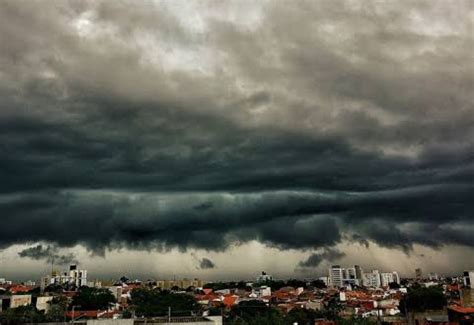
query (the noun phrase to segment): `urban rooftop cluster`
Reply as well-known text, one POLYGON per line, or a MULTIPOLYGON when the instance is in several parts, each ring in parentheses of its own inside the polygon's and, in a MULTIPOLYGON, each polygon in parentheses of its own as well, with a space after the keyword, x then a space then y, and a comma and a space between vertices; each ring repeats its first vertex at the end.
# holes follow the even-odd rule
POLYGON ((467 271, 455 277, 443 277, 433 272, 424 277, 421 269, 416 269, 414 278, 400 278, 397 271, 383 272, 374 269, 367 273, 358 265, 344 268, 338 265, 330 267, 326 276, 300 280, 296 279, 280 280, 263 271, 252 281, 224 282, 208 282, 198 279, 148 280, 131 280, 124 276, 114 281, 88 281, 88 271, 71 264, 68 270, 49 274, 41 278, 39 285, 32 281, 17 283, 0 278, 0 321, 1 325, 68 321, 83 324, 110 324, 110 320, 122 325, 140 324, 144 322, 166 324, 178 323, 195 324, 301 324, 320 325, 351 324, 390 324, 394 325, 429 324, 458 325, 474 324, 474 271, 467 271))

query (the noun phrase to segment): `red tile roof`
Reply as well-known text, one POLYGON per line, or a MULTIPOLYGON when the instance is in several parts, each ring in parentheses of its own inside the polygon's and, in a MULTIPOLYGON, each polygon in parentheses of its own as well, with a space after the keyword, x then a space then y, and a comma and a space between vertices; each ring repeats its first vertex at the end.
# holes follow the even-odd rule
POLYGON ((11 293, 15 294, 16 293, 23 292, 27 292, 34 288, 33 287, 21 285, 11 285, 8 289, 11 293))
MULTIPOLYGON (((95 318, 112 318, 114 314, 118 313, 117 312, 116 310, 108 311, 101 311, 95 310, 83 311, 77 310, 75 311, 74 312, 74 318, 76 319, 80 317, 95 318)), ((68 311, 64 314, 69 318, 72 318, 73 314, 72 311, 68 311)))
POLYGON ((224 305, 229 308, 235 304, 238 298, 238 296, 226 295, 223 300, 224 305))
POLYGON ((74 316, 74 318, 82 317, 93 318, 97 318, 98 313, 100 313, 97 310, 93 311, 81 311, 77 310, 73 313, 72 311, 68 311, 65 313, 66 317, 71 318, 74 316))
POLYGON ((459 313, 466 314, 474 314, 474 307, 463 307, 455 305, 451 305, 447 308, 450 309, 459 313))

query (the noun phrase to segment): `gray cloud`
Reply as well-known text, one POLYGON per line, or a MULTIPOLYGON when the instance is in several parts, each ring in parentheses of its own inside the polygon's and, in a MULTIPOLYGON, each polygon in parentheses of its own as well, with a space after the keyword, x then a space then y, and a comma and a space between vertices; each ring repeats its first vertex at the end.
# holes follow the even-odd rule
POLYGON ((345 2, 272 2, 251 5, 219 4, 220 10, 204 4, 183 3, 179 11, 166 3, 134 5, 104 2, 30 3, 7 1, 0 3, 0 68, 0 209, 5 227, 0 228, 0 248, 20 243, 43 242, 66 247, 82 244, 95 252, 122 247, 138 249, 200 248, 223 251, 232 244, 256 240, 276 248, 310 250, 334 245, 346 240, 366 244, 370 241, 409 252, 414 243, 438 248, 449 243, 474 247, 472 236, 474 145, 472 28, 469 16, 473 9, 468 0, 454 4, 432 1, 353 4, 345 2))
POLYGON ((200 261, 199 265, 200 269, 212 269, 216 267, 216 265, 210 259, 206 258, 202 258, 200 261))
POLYGON ((78 263, 76 259, 72 253, 64 254, 60 254, 58 247, 49 245, 45 246, 41 244, 24 249, 17 254, 23 258, 29 258, 35 260, 40 260, 44 261, 48 263, 53 263, 57 265, 64 265, 74 263, 78 263))
POLYGON ((305 268, 312 267, 316 267, 318 266, 324 261, 332 262, 341 258, 345 256, 345 253, 338 251, 340 250, 330 248, 326 248, 320 253, 314 253, 309 256, 306 260, 302 261, 299 262, 297 266, 305 268))

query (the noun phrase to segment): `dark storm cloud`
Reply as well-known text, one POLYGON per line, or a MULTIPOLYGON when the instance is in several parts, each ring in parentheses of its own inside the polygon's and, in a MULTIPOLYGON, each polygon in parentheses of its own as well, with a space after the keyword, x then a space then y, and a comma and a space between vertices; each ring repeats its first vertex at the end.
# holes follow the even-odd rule
POLYGON ((199 267, 202 269, 212 269, 216 267, 214 263, 210 259, 206 258, 202 258, 199 264, 199 267))
POLYGON ((77 263, 77 261, 72 253, 66 254, 59 254, 59 248, 55 246, 50 245, 44 246, 40 244, 35 246, 30 247, 23 250, 18 253, 19 256, 29 258, 35 260, 41 260, 45 261, 49 263, 54 263, 57 265, 62 265, 74 263, 77 263))
POLYGON ((336 191, 326 192, 304 191, 265 191, 240 193, 220 192, 146 193, 94 190, 64 191, 52 191, 44 194, 12 195, 2 200, 2 209, 9 212, 3 219, 10 226, 0 229, 0 246, 5 246, 26 241, 52 241, 64 246, 82 244, 94 250, 109 247, 153 248, 166 249, 176 246, 185 249, 190 247, 217 250, 225 249, 230 243, 257 240, 281 249, 296 248, 306 249, 337 244, 343 239, 343 234, 353 234, 389 247, 399 247, 406 250, 416 243, 436 247, 445 244, 458 244, 472 246, 472 224, 466 214, 473 209, 469 193, 474 189, 472 185, 460 186, 434 186, 362 193, 336 191), (195 210, 196 205, 203 202, 213 202, 212 207, 205 210, 195 210), (418 214, 431 216, 428 218, 419 217, 418 214), (29 207, 25 215, 25 206, 29 207), (24 227, 27 221, 30 227, 24 227))
POLYGON ((345 256, 345 253, 341 252, 336 249, 326 248, 323 252, 319 253, 314 253, 309 256, 306 260, 299 262, 298 266, 301 267, 316 267, 318 266, 324 261, 332 262, 345 256))
MULTIPOLYGON (((4 226, 0 228, 0 247, 4 248, 17 243, 48 242, 67 247, 81 244, 96 252, 121 247, 140 249, 197 248, 222 251, 232 244, 255 240, 280 249, 311 249, 330 246, 348 240, 368 245, 368 241, 409 251, 414 243, 437 248, 449 243, 473 247, 474 141, 472 34, 467 13, 471 11, 470 2, 448 3, 428 1, 361 5, 325 1, 290 3, 283 2, 255 5, 258 19, 252 26, 212 12, 212 8, 191 11, 200 15, 201 28, 167 7, 149 2, 141 6, 103 2, 25 3, 4 1, 0 5, 0 209, 4 226)), ((330 257, 320 253, 307 260, 308 265, 330 257)))

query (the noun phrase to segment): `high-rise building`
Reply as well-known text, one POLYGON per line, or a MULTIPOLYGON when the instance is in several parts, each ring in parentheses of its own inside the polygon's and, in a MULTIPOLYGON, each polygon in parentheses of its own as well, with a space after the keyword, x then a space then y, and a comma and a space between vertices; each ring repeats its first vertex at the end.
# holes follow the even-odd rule
POLYGON ((343 285, 343 280, 345 277, 345 270, 338 265, 333 265, 329 270, 329 278, 330 276, 332 286, 337 287, 342 287, 343 285))
POLYGON ((388 287, 390 283, 395 282, 394 280, 393 273, 387 273, 383 272, 385 273, 380 273, 381 286, 384 287, 388 287))
POLYGON ((356 272, 355 267, 351 267, 346 269, 345 279, 356 279, 356 272))
POLYGON ((258 283, 262 283, 266 282, 274 280, 273 279, 273 277, 265 272, 266 271, 262 271, 260 275, 256 278, 256 282, 258 283))
POLYGON ((77 287, 86 286, 87 284, 87 270, 79 270, 77 269, 77 265, 70 265, 69 272, 69 284, 73 284, 77 287))
POLYGON ((373 270, 369 273, 363 273, 363 285, 368 287, 372 287, 379 288, 381 285, 381 278, 380 274, 378 270, 373 270))
POLYGON ((400 284, 400 277, 398 273, 399 272, 394 271, 392 272, 393 276, 393 282, 398 283, 396 284, 400 284))
POLYGON ((362 282, 362 278, 361 269, 359 266, 355 265, 355 266, 345 269, 345 272, 343 272, 344 277, 343 282, 344 285, 360 285, 362 282))
POLYGON ((61 285, 74 286, 78 288, 82 286, 87 286, 87 270, 78 270, 76 265, 70 265, 69 270, 61 273, 52 271, 52 274, 41 278, 40 286, 42 291, 49 285, 61 285))
POLYGON ((421 268, 417 268, 415 271, 415 277, 417 280, 421 280, 422 278, 422 272, 421 268))
POLYGON ((354 267, 356 275, 356 279, 362 280, 363 275, 363 271, 361 267, 359 265, 355 265, 354 267))

